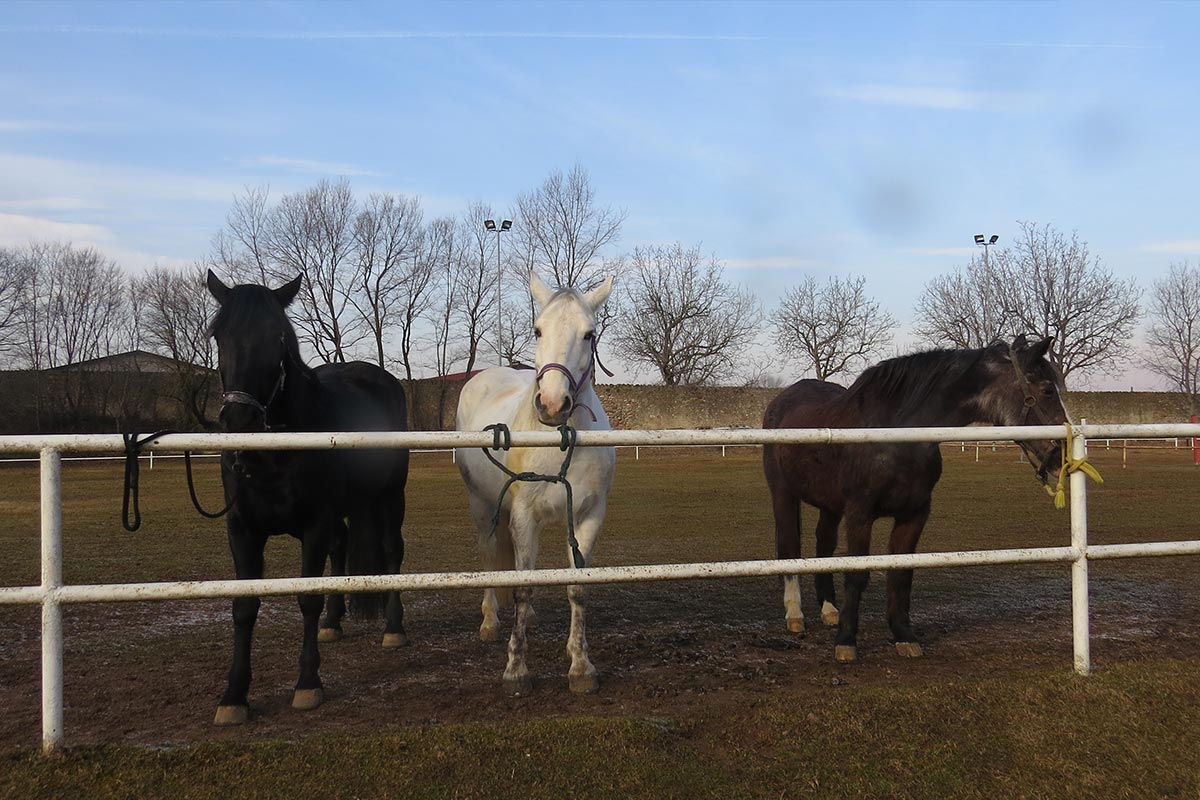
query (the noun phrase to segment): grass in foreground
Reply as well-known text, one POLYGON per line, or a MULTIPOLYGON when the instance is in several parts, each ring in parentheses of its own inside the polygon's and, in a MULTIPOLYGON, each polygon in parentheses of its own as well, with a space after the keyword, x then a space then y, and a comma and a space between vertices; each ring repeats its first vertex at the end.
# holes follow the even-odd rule
POLYGON ((707 709, 698 718, 556 718, 503 726, 481 723, 408 728, 358 738, 338 736, 238 745, 211 744, 169 748, 116 747, 75 748, 52 760, 27 750, 0 755, 0 797, 49 797, 293 798, 304 797, 711 797, 993 798, 1002 797, 1195 797, 1200 789, 1200 749, 1193 734, 1200 723, 1200 675, 1190 663, 1166 662, 1126 664, 1086 680, 1056 672, 924 686, 833 686, 826 692, 770 694, 735 711, 707 709))

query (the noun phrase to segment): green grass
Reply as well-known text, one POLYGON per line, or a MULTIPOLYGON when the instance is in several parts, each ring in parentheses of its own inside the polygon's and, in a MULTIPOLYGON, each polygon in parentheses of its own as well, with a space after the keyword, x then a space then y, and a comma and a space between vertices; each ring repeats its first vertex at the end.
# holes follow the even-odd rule
POLYGON ((960 679, 933 686, 898 685, 831 689, 816 703, 782 692, 740 710, 684 719, 579 717, 535 720, 516 725, 477 723, 414 728, 364 736, 320 736, 299 740, 161 748, 101 746, 74 749, 49 760, 27 750, 0 755, 0 797, 153 797, 188 798, 407 797, 655 797, 990 798, 1005 797, 1104 798, 1195 797, 1200 789, 1200 750, 1193 735, 1200 722, 1200 705, 1179 700, 1196 697, 1200 678, 1192 663, 1127 664, 1087 680, 1068 675, 1018 674, 1002 680, 960 679))
MULTIPOLYGON (((0 797, 555 797, 1097 797, 1197 797, 1200 793, 1200 682, 1195 559, 1154 559, 1092 565, 1096 674, 1083 680, 1070 672, 1066 570, 1060 566, 931 571, 917 575, 913 616, 933 640, 930 657, 919 663, 888 660, 880 621, 881 579, 873 579, 862 639, 873 646, 863 663, 847 670, 830 665, 825 638, 814 636, 781 652, 791 679, 732 692, 725 661, 714 660, 712 701, 645 701, 627 688, 615 706, 565 704, 556 714, 480 710, 478 718, 451 722, 404 721, 402 699, 396 721, 377 729, 339 733, 335 718, 285 740, 242 736, 189 744, 126 744, 71 747, 61 758, 44 759, 32 748, 0 742, 0 797), (983 648, 988 633, 956 638, 965 629, 993 624, 1012 627, 1029 620, 1033 656, 988 661, 1005 647, 983 648), (1153 632, 1142 638, 1103 638, 1102 631, 1151 604, 1153 632)), ((773 557, 772 522, 756 449, 673 451, 643 450, 640 462, 622 450, 598 563, 605 565, 773 557)), ((143 475, 144 530, 132 535, 119 528, 120 470, 113 464, 67 464, 63 470, 67 582, 226 578, 231 573, 222 523, 198 519, 187 498, 181 464, 161 461, 143 475)), ((646 664, 604 664, 595 653, 616 652, 618 615, 628 637, 669 632, 713 649, 746 647, 747 637, 781 637, 782 608, 770 580, 597 589, 598 621, 589 631, 599 668, 623 682, 667 696, 680 680, 702 685, 708 665, 689 664, 642 679, 646 664), (715 629, 761 619, 764 631, 725 641, 715 629), (638 604, 653 602, 653 611, 639 617, 638 604)), ((1069 513, 1056 510, 1011 450, 975 455, 946 449, 946 475, 938 488, 921 551, 1067 544, 1069 513)), ((1133 451, 1124 470, 1119 451, 1092 451, 1106 483, 1088 486, 1092 543, 1197 539, 1195 503, 1200 475, 1185 451, 1133 451)), ((406 571, 472 569, 478 563, 464 493, 447 453, 416 456, 409 491, 406 571)), ((2 585, 36 584, 38 572, 36 468, 0 466, 2 585)), ((281 537, 268 550, 268 575, 295 575, 299 549, 281 537)), ((210 506, 221 497, 214 463, 201 464, 198 491, 210 506)), ((146 648, 145 636, 185 641, 190 632, 143 632, 103 656, 119 664, 120 648, 146 648)), ((540 565, 563 566, 566 552, 559 533, 544 535, 540 565)), ((562 597, 543 592, 547 636, 562 628, 562 597)), ((296 642, 290 616, 286 627, 262 636, 285 641, 288 680, 296 642)), ((415 606, 429 628, 446 606, 415 606)), ((183 671, 187 655, 172 650, 161 661, 183 671)), ((203 647, 226 648, 224 625, 212 637, 203 647)), ((404 656, 420 664, 427 641, 420 641, 404 656)), ((887 549, 883 525, 875 534, 874 551, 887 549)), ((131 708, 154 699, 134 695, 131 708)))

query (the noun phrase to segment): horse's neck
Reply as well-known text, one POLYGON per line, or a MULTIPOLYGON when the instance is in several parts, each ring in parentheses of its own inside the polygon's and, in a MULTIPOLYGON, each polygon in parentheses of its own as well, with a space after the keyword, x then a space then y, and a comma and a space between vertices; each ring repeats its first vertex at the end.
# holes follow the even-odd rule
POLYGON ((323 406, 323 390, 315 372, 297 357, 293 357, 288 364, 283 388, 280 393, 279 404, 282 410, 286 427, 298 430, 315 430, 323 427, 318 424, 323 406))
POLYGON ((861 419, 859 423, 868 426, 891 427, 959 427, 978 422, 992 422, 983 417, 978 396, 940 391, 933 391, 924 397, 920 403, 915 403, 907 398, 897 401, 879 397, 873 393, 857 398, 857 411, 861 419))

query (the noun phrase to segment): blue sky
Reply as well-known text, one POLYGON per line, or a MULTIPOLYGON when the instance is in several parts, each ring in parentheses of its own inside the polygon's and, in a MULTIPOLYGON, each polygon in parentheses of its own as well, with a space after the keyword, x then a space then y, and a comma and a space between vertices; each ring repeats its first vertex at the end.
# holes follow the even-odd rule
POLYGON ((869 291, 906 324, 924 282, 967 261, 974 232, 1011 237, 1020 219, 1077 231, 1115 272, 1148 283, 1174 262, 1200 260, 1200 104, 1200 57, 1194 39, 1200 28, 1200 6, 1189 4, 448 3, 438 5, 285 3, 5 3, 0 21, 0 245, 53 236, 98 244, 131 268, 203 257, 236 192, 267 183, 275 195, 344 174, 360 192, 383 190, 420 195, 428 215, 459 212, 473 198, 504 208, 553 169, 584 165, 602 202, 629 214, 616 252, 651 243, 697 243, 726 262, 727 276, 756 290, 767 304, 806 275, 866 275, 869 291))

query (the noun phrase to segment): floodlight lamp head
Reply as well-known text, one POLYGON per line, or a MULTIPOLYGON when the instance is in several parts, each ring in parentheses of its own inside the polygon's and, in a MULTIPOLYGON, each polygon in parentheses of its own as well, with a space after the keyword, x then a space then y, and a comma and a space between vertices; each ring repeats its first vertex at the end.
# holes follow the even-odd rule
POLYGON ((981 245, 985 243, 985 238, 983 234, 977 234, 973 237, 976 244, 981 245))
POLYGON ((994 245, 998 240, 998 235, 992 235, 989 240, 989 244, 990 244, 994 245))
POLYGON ((497 228, 493 219, 486 219, 484 222, 485 228, 489 231, 493 231, 497 228))
POLYGON ((509 231, 512 225, 512 220, 503 220, 501 224, 501 231, 509 231))

